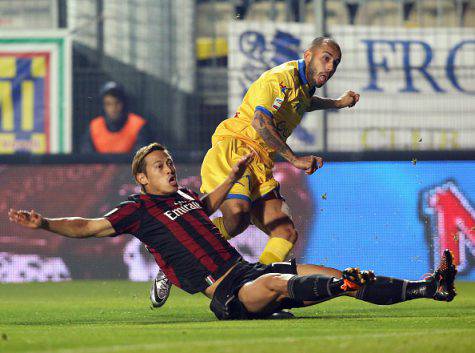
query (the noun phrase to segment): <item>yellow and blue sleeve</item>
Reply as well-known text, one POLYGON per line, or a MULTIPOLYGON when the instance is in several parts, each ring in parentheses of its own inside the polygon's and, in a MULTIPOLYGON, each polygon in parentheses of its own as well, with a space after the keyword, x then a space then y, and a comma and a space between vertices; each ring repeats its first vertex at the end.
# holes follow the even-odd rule
POLYGON ((279 111, 285 99, 286 90, 288 89, 284 81, 279 81, 278 77, 273 76, 268 78, 263 78, 257 81, 250 98, 251 105, 255 107, 254 111, 260 111, 269 116, 272 117, 279 111))

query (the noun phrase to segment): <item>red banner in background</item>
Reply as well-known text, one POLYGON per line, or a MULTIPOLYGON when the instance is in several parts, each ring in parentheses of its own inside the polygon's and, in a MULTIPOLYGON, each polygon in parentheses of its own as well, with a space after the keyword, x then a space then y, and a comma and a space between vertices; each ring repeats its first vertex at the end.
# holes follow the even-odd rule
POLYGON ((426 206, 423 209, 424 215, 427 219, 427 237, 432 246, 432 266, 438 263, 441 255, 445 249, 449 249, 453 252, 458 270, 461 274, 470 269, 469 262, 469 255, 475 256, 475 211, 465 196, 453 181, 449 181, 441 185, 432 188, 423 194, 423 202, 426 206))

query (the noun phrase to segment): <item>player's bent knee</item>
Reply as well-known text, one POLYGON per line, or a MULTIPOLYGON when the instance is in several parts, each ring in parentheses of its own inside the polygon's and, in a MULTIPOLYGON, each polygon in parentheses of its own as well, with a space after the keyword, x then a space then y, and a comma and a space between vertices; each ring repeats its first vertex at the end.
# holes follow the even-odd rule
POLYGON ((283 226, 280 231, 279 233, 279 237, 283 238, 294 244, 297 242, 298 238, 298 232, 293 225, 289 224, 290 225, 283 226))
POLYGON ((255 280, 247 283, 239 290, 238 295, 239 300, 245 307, 248 312, 260 312, 282 300, 288 297, 287 283, 292 276, 291 274, 270 273, 259 277, 255 280))
POLYGON ((289 280, 293 275, 291 274, 269 273, 261 277, 265 281, 263 283, 267 290, 274 292, 282 296, 288 296, 287 284, 289 280))

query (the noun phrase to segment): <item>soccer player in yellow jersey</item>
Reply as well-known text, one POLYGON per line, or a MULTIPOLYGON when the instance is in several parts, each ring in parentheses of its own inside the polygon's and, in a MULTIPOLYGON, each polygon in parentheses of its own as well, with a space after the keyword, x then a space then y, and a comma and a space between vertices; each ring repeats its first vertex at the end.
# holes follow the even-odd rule
MULTIPOLYGON (((291 218, 289 208, 279 192, 279 184, 273 177, 272 171, 274 154, 279 154, 297 168, 312 174, 323 165, 322 158, 311 155, 298 157, 285 142, 295 127, 299 124, 304 113, 312 110, 352 107, 359 101, 359 94, 349 90, 336 100, 313 96, 316 89, 321 87, 333 76, 341 59, 341 51, 339 46, 334 40, 324 37, 314 39, 301 60, 287 62, 263 73, 250 87, 234 117, 224 120, 217 128, 212 138, 212 147, 206 154, 201 168, 202 183, 201 192, 209 193, 225 181, 233 166, 243 157, 254 152, 255 158, 249 165, 244 175, 233 187, 220 208, 224 216, 212 220, 223 236, 229 239, 243 232, 251 222, 271 237, 259 259, 262 264, 284 261, 297 240, 298 235, 291 218)), ((154 307, 161 307, 167 299, 170 289, 170 283, 161 270, 154 281, 150 293, 151 302, 154 307)))
POLYGON ((202 183, 201 191, 208 194, 224 181, 235 163, 248 154, 254 153, 255 157, 242 178, 232 188, 226 200, 221 207, 223 217, 216 218, 214 222, 224 236, 229 239, 244 231, 251 221, 271 237, 259 259, 264 264, 283 261, 297 241, 298 235, 291 218, 289 209, 279 192, 279 184, 274 178, 272 172, 274 155, 279 154, 297 168, 312 174, 323 165, 322 158, 311 155, 298 157, 286 143, 287 139, 301 120, 305 112, 323 109, 337 109, 354 106, 359 101, 359 94, 349 90, 336 100, 314 96, 315 90, 323 86, 334 74, 341 60, 341 49, 333 39, 320 37, 313 40, 310 46, 305 52, 302 60, 286 62, 263 73, 249 88, 235 116, 220 123, 212 138, 212 146, 205 156, 201 169, 202 183))

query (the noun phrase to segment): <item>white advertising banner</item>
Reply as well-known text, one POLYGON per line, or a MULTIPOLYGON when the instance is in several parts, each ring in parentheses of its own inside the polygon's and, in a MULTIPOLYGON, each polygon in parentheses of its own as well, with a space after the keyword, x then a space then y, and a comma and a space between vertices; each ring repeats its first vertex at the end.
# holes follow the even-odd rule
MULTIPOLYGON (((341 46, 343 54, 341 63, 337 71, 326 87, 329 97, 336 98, 345 91, 351 89, 361 94, 361 100, 355 108, 328 112, 327 145, 329 151, 471 149, 475 148, 475 30, 458 28, 428 28, 418 29, 350 26, 333 26, 328 30, 341 46)), ((304 50, 315 36, 313 24, 279 23, 252 23, 240 21, 233 24, 229 42, 229 111, 233 114, 248 86, 264 71, 285 61, 301 58, 304 50)), ((305 116, 301 125, 289 139, 289 144, 297 151, 322 150, 323 131, 321 119, 310 113, 305 116)), ((317 89, 316 95, 322 95, 322 89, 317 89)))

